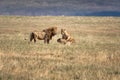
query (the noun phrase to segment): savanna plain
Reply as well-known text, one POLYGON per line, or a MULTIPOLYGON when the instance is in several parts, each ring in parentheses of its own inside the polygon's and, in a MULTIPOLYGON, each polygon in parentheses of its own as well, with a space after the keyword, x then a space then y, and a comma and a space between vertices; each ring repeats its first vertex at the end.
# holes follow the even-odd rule
POLYGON ((88 17, 82 16, 84 17, 74 16, 0 16, 0 80, 120 80, 120 17, 88 17), (41 31, 49 27, 54 27, 52 26, 57 26, 58 30, 58 34, 57 35, 53 37, 49 44, 44 44, 43 40, 39 41, 38 39, 36 43, 33 42, 29 44, 29 36, 30 32, 35 31, 41 31), (57 43, 57 39, 61 37, 60 31, 62 28, 66 29, 71 35, 75 40, 77 42, 71 45, 65 45, 57 43))

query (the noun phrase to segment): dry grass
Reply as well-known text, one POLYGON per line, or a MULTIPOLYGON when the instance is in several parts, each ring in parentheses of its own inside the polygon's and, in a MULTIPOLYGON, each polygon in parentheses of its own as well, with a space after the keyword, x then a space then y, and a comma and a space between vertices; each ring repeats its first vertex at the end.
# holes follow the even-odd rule
POLYGON ((0 80, 119 80, 120 78, 120 24, 120 18, 118 17, 72 17, 58 16, 54 17, 48 16, 35 17, 7 16, 0 16, 0 80), (34 30, 41 31, 42 29, 50 27, 51 26, 57 26, 58 28, 58 35, 56 35, 50 43, 49 45, 44 44, 43 41, 38 41, 35 45, 34 43, 28 44, 29 33, 34 30), (56 40, 60 37, 61 37, 60 32, 61 27, 62 28, 66 28, 76 40, 76 43, 70 46, 67 46, 59 44, 56 40), (26 39, 28 40, 23 40, 26 39))

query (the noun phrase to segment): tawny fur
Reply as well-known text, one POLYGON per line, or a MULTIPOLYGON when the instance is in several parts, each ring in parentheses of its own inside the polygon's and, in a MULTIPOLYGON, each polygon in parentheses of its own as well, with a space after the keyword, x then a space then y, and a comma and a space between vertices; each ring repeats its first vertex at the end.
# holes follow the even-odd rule
POLYGON ((74 37, 73 39, 68 32, 67 33, 66 29, 61 29, 61 32, 62 38, 60 38, 56 41, 62 44, 67 44, 68 42, 71 43, 75 43, 74 37))
POLYGON ((34 31, 35 32, 31 32, 30 35, 30 43, 33 39, 35 43, 37 39, 40 40, 44 40, 45 36, 45 32, 41 31, 42 32, 38 32, 34 31))
POLYGON ((35 43, 37 39, 40 40, 44 40, 44 44, 45 43, 49 44, 50 40, 52 40, 52 37, 56 35, 57 33, 57 27, 49 27, 51 28, 44 29, 44 30, 40 32, 36 32, 35 30, 35 32, 31 32, 30 35, 30 43, 33 39, 34 41, 35 43))

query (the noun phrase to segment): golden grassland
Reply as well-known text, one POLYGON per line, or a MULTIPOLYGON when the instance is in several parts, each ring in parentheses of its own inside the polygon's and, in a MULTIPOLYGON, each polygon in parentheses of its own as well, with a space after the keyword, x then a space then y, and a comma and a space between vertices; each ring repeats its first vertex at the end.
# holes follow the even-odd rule
POLYGON ((0 80, 120 80, 120 17, 89 17, 59 16, 38 16, 34 17, 30 16, 0 16, 0 80), (40 30, 53 26, 57 26, 58 28, 58 34, 54 37, 53 38, 48 45, 46 44, 42 41, 37 40, 37 43, 33 44, 35 43, 28 44, 29 38, 29 33, 32 31, 42 31, 40 30), (67 29, 70 34, 75 38, 76 42, 76 43, 69 46, 68 45, 64 45, 57 43, 57 39, 61 37, 60 32, 61 27, 67 29))

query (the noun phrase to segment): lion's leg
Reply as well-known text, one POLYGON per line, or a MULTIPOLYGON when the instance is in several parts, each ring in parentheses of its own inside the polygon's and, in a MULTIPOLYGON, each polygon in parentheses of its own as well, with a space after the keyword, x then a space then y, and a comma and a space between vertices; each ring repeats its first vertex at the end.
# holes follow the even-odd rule
POLYGON ((30 42, 32 42, 33 38, 34 37, 30 37, 30 42))
POLYGON ((47 43, 48 45, 50 40, 48 39, 47 39, 47 43))
POLYGON ((45 44, 49 44, 49 39, 45 38, 44 41, 45 44))
POLYGON ((34 36, 34 43, 36 43, 36 38, 34 36))
POLYGON ((31 43, 34 39, 34 44, 36 41, 36 35, 33 33, 31 33, 30 36, 30 41, 31 43))
POLYGON ((30 38, 30 41, 28 43, 30 44, 32 42, 33 38, 30 38))
POLYGON ((44 39, 44 43, 46 43, 46 39, 44 39))
POLYGON ((47 44, 45 43, 49 44, 49 36, 46 34, 44 38, 44 43, 47 44))
POLYGON ((47 38, 45 38, 44 41, 45 44, 49 44, 49 39, 47 38))
POLYGON ((46 45, 47 41, 47 38, 44 38, 44 42, 46 45))
POLYGON ((44 45, 47 41, 46 38, 47 40, 47 35, 45 35, 44 38, 44 45))
POLYGON ((28 43, 32 42, 34 36, 33 35, 35 34, 31 33, 30 36, 30 42, 28 43))

